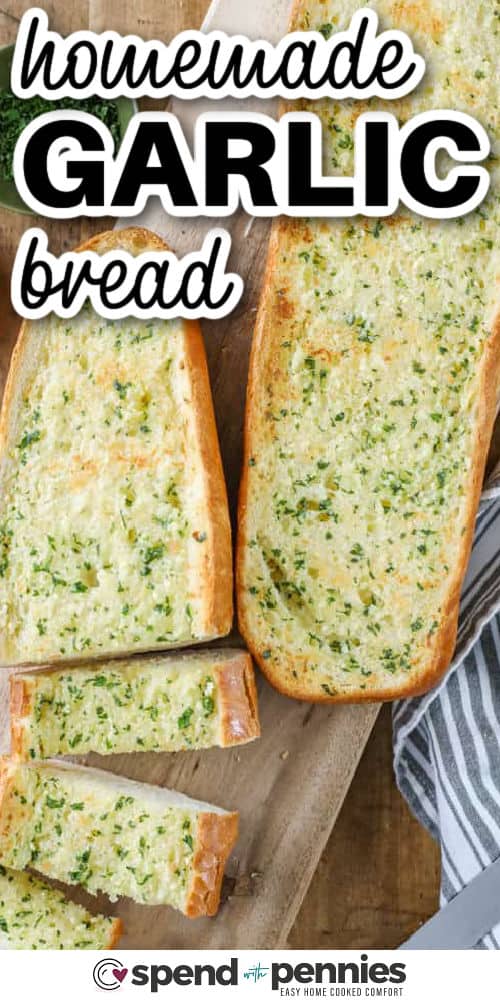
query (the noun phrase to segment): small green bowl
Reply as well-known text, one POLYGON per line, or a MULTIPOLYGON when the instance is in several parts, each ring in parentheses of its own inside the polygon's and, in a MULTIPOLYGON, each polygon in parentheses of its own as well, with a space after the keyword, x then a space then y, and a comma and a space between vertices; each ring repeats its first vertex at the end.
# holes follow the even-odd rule
MULTIPOLYGON (((13 181, 0 178, 0 205, 10 210, 26 214, 34 214, 32 210, 23 202, 13 181)), ((113 99, 117 106, 120 131, 120 139, 122 139, 128 124, 138 109, 135 100, 125 97, 113 99)), ((0 47, 0 91, 7 89, 10 85, 10 72, 14 49, 14 43, 0 47)))

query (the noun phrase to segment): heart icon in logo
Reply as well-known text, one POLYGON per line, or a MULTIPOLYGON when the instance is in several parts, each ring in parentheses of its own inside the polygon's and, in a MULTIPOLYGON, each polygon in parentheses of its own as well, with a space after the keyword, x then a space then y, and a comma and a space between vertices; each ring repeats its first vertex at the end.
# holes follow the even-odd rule
POLYGON ((112 971, 113 975, 119 983, 123 983, 123 982, 127 975, 129 970, 126 968, 116 969, 115 967, 112 971))

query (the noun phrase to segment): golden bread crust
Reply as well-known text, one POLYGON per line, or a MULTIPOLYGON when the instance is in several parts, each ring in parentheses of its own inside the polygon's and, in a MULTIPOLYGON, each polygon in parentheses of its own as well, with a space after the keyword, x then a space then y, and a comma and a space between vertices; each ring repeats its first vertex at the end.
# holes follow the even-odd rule
POLYGON ((198 845, 193 864, 194 868, 191 884, 186 902, 185 914, 191 918, 215 915, 219 907, 222 882, 225 866, 238 835, 238 813, 219 814, 215 813, 201 813, 198 818, 197 839, 198 845))
POLYGON ((22 838, 23 832, 29 833, 30 826, 27 820, 32 811, 29 803, 22 804, 20 797, 13 794, 15 788, 17 771, 19 763, 17 759, 8 755, 0 757, 0 858, 3 851, 9 852, 14 845, 18 845, 22 838))
POLYGON ((214 671, 218 680, 221 722, 220 723, 221 745, 227 747, 252 741, 260 736, 260 726, 258 712, 257 692, 253 667, 249 654, 242 652, 231 661, 223 666, 216 666, 214 671))
POLYGON ((109 940, 105 945, 103 950, 112 950, 116 948, 123 934, 124 929, 122 920, 119 918, 114 918, 110 928, 109 940))
POLYGON ((210 530, 206 546, 205 573, 210 585, 211 602, 208 607, 205 628, 208 636, 224 636, 231 630, 233 615, 233 577, 231 529, 225 480, 219 446, 205 351, 201 330, 197 321, 185 321, 185 345, 192 389, 191 403, 193 427, 196 432, 205 480, 206 502, 210 515, 210 530))
POLYGON ((10 720, 11 754, 22 758, 26 757, 25 741, 24 737, 25 733, 25 728, 22 721, 31 714, 32 708, 32 701, 29 690, 29 686, 21 675, 11 674, 9 678, 10 690, 10 720))

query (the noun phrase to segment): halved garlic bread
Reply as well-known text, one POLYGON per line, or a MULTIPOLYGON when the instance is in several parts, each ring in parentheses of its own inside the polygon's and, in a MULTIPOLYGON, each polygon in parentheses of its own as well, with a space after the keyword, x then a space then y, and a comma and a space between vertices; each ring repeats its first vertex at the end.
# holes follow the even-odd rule
MULTIPOLYGON (((105 320, 87 306, 72 320, 52 316, 23 324, 11 363, 0 426, 0 664, 44 663, 183 646, 227 634, 232 623, 232 563, 229 516, 202 336, 198 324, 190 321, 105 320)), ((137 253, 167 249, 156 235, 140 228, 101 234, 80 248, 101 253, 115 249, 137 253)))
POLYGON ((105 754, 139 751, 173 751, 242 744, 258 737, 260 733, 254 673, 250 655, 242 650, 220 649, 107 662, 98 664, 34 670, 11 674, 11 751, 25 760, 94 752, 105 754))
MULTIPOLYGON (((426 60, 426 76, 413 93, 398 101, 319 101, 305 106, 320 116, 324 131, 324 173, 350 177, 354 162, 354 126, 361 111, 392 111, 401 124, 421 112, 451 107, 472 114, 488 129, 494 154, 485 164, 491 175, 491 189, 482 206, 462 219, 434 221, 401 210, 389 218, 281 220, 274 227, 252 352, 247 401, 245 450, 239 516, 237 609, 241 633, 270 681, 284 694, 308 700, 341 701, 384 700, 418 694, 436 682, 451 660, 455 643, 459 598, 470 550, 500 382, 499 241, 500 210, 498 81, 499 39, 498 12, 489 0, 428 0, 424 3, 372 0, 383 27, 409 31, 416 49, 426 60)), ((294 6, 292 29, 320 31, 327 37, 346 28, 359 5, 357 0, 299 0, 294 6)), ((442 160, 438 167, 447 173, 452 163, 442 160)))
POLYGON ((224 866, 237 836, 238 815, 167 789, 130 780, 105 771, 58 762, 25 763, 15 758, 2 758, 0 777, 0 864, 21 870, 28 866, 43 874, 71 885, 79 885, 92 894, 102 891, 114 900, 123 895, 148 905, 170 904, 191 917, 214 914, 218 907, 224 866))

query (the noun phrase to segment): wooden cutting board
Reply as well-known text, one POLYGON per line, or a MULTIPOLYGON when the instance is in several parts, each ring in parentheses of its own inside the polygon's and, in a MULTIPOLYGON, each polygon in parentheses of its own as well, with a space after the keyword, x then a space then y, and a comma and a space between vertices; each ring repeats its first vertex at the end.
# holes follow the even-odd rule
MULTIPOLYGON (((124 899, 112 906, 104 897, 95 901, 76 889, 69 894, 93 908, 122 916, 125 926, 122 948, 272 948, 283 947, 339 811, 378 712, 377 706, 312 706, 279 696, 263 679, 259 678, 260 709, 263 733, 261 740, 240 749, 168 754, 138 754, 101 758, 90 755, 82 760, 136 779, 173 787, 188 794, 240 812, 241 836, 228 866, 221 908, 216 918, 189 921, 168 908, 143 908, 124 899)), ((245 280, 245 296, 232 317, 203 325, 233 521, 240 475, 243 415, 249 351, 270 227, 262 220, 251 222, 241 215, 224 222, 233 235, 233 265, 245 280)), ((172 223, 155 204, 151 204, 143 221, 168 239, 175 250, 181 253, 199 245, 208 225, 186 220, 172 223)), ((8 751, 7 670, 0 675, 0 750, 8 751)), ((68 247, 79 240, 72 237, 72 224, 51 224, 51 248, 68 247)), ((0 374, 3 382, 14 338, 5 326, 0 341, 0 374)), ((2 258, 2 316, 8 316, 8 259, 2 258)), ((110 24, 110 18, 96 15, 91 26, 135 30, 129 17, 127 25, 110 24)), ((0 236, 9 230, 9 219, 0 211, 0 236)), ((71 28, 87 26, 81 18, 71 28)), ((230 641, 242 644, 236 632, 230 641)))

